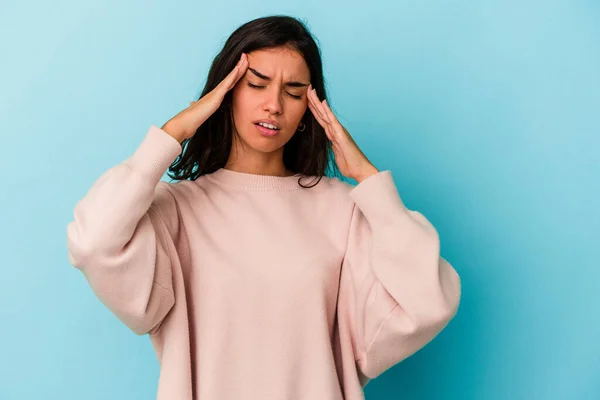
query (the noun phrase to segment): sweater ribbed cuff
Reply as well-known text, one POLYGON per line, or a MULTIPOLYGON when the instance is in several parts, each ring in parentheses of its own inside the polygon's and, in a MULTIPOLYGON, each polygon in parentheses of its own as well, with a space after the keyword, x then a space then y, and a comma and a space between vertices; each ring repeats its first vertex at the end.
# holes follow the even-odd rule
POLYGON ((371 176, 362 181, 350 191, 350 195, 367 219, 371 225, 385 226, 399 215, 407 211, 405 206, 399 194, 395 184, 390 170, 385 170, 371 176))
POLYGON ((156 185, 178 155, 182 153, 182 145, 174 138, 158 127, 152 125, 139 146, 130 158, 129 163, 132 168, 138 173, 156 185))

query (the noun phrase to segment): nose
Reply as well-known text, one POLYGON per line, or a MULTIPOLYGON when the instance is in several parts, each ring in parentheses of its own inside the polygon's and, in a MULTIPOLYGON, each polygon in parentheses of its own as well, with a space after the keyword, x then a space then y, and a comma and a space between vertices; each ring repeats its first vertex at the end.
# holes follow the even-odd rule
POLYGON ((264 110, 269 112, 270 114, 277 115, 281 114, 283 110, 283 106, 280 91, 276 88, 272 89, 264 92, 265 98, 264 96, 264 101, 263 106, 264 110))

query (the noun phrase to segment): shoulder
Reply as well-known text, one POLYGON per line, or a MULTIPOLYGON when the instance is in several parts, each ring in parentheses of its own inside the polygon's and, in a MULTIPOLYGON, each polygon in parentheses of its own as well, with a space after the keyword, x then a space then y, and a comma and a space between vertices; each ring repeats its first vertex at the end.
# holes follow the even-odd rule
POLYGON ((324 176, 319 184, 321 187, 318 197, 314 203, 319 205, 314 208, 323 211, 319 219, 327 223, 327 229, 332 230, 334 237, 346 239, 357 209, 357 205, 351 194, 356 186, 344 180, 337 177, 330 177, 324 176))
POLYGON ((193 197, 197 195, 198 186, 195 182, 187 180, 183 180, 181 181, 160 181, 156 188, 156 192, 155 195, 160 198, 170 198, 174 203, 178 203, 187 198, 193 197))
POLYGON ((322 176, 323 190, 328 193, 334 196, 347 196, 355 186, 337 177, 322 176))
POLYGON ((319 195, 326 197, 328 202, 329 202, 341 211, 342 210, 348 211, 354 208, 355 203, 353 199, 350 195, 351 191, 356 187, 348 182, 337 177, 323 176, 318 184, 319 188, 319 195))

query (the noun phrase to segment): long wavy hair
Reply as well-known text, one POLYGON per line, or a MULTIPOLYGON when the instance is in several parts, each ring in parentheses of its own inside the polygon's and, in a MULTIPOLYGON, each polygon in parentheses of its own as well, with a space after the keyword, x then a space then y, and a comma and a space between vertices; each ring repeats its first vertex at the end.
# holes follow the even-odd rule
MULTIPOLYGON (((320 99, 327 99, 320 50, 305 24, 293 17, 277 15, 255 19, 240 26, 229 37, 221 50, 212 62, 205 86, 198 99, 210 92, 221 82, 234 67, 242 54, 263 49, 286 47, 293 49, 303 57, 310 71, 311 82, 320 99)), ((225 166, 230 154, 234 132, 232 108, 232 91, 228 91, 219 109, 201 125, 193 136, 182 143, 182 152, 169 167, 168 174, 173 180, 195 180, 202 175, 211 173, 225 166)), ((301 134, 295 134, 284 146, 283 161, 286 168, 296 174, 301 174, 298 182, 300 186, 307 188, 316 185, 323 176, 341 176, 335 163, 330 141, 308 108, 301 120, 307 126, 301 134), (317 177, 317 181, 311 186, 304 186, 300 181, 306 177, 317 177)))

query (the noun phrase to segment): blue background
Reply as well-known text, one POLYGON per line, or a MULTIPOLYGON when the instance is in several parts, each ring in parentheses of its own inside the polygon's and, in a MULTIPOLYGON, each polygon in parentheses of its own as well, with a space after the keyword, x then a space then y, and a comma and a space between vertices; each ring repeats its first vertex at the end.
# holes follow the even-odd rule
POLYGON ((96 299, 80 273, 68 264, 65 232, 75 204, 104 170, 131 155, 152 123, 159 126, 194 100, 203 85, 210 62, 233 29, 254 17, 286 12, 306 20, 321 45, 331 104, 340 119, 378 169, 391 169, 406 204, 423 212, 440 231, 443 254, 462 276, 463 296, 459 313, 443 333, 422 350, 369 384, 366 389, 367 399, 600 399, 599 233, 600 113, 600 4, 596 1, 377 1, 352 5, 345 1, 302 1, 283 6, 281 1, 172 2, 67 0, 2 2, 0 17, 0 165, 4 174, 0 200, 1 291, 0 298, 0 399, 154 399, 159 368, 148 337, 135 336, 96 299))

